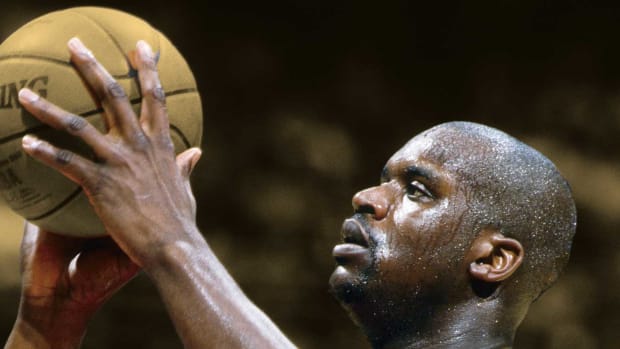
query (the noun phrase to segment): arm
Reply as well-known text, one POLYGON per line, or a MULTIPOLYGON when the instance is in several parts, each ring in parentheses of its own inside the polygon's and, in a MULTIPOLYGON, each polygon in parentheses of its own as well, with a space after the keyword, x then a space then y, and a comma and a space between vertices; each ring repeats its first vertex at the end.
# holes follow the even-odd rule
POLYGON ((22 281, 21 299, 17 319, 7 342, 5 348, 79 348, 89 320, 105 301, 140 270, 109 238, 91 239, 84 239, 62 236, 43 231, 28 222, 25 228, 21 249, 22 281))
POLYGON ((249 300, 206 244, 189 244, 182 241, 165 247, 158 263, 147 268, 147 272, 154 281, 159 291, 178 332, 187 348, 290 348, 294 346, 265 314, 249 300))
POLYGON ((191 149, 180 155, 188 164, 185 168, 176 166, 165 106, 165 99, 159 82, 153 53, 146 43, 139 41, 133 64, 138 71, 143 98, 140 117, 135 115, 122 89, 79 41, 74 39, 69 42, 72 61, 103 106, 109 131, 104 135, 79 116, 71 115, 27 90, 20 91, 20 100, 24 107, 43 122, 68 131, 91 146, 100 161, 94 162, 30 136, 23 137, 23 147, 27 153, 57 170, 82 186, 110 235, 133 261, 144 269, 157 286, 178 332, 187 348, 223 347, 288 347, 293 346, 280 331, 243 293, 214 255, 196 227, 195 216, 195 201, 186 175, 201 155, 199 150, 191 149))

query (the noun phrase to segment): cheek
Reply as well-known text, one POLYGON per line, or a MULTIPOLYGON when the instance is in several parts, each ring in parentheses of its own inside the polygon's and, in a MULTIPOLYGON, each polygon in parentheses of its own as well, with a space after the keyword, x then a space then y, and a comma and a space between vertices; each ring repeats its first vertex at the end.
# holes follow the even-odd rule
POLYGON ((426 204, 412 201, 404 197, 400 202, 400 204, 394 212, 393 217, 395 231, 402 235, 409 236, 424 236, 428 238, 439 238, 446 233, 450 233, 453 229, 451 219, 450 200, 442 200, 438 203, 430 207, 426 204))
POLYGON ((454 223, 450 208, 450 200, 444 200, 431 207, 403 198, 398 209, 394 211, 393 218, 394 225, 392 231, 385 235, 385 243, 379 251, 378 258, 396 258, 418 264, 426 264, 447 244, 454 238, 454 223))
POLYGON ((420 234, 420 230, 423 225, 425 220, 422 208, 419 203, 403 198, 393 214, 393 225, 390 230, 384 236, 382 247, 379 251, 378 256, 380 260, 386 261, 386 263, 396 264, 395 261, 400 261, 401 264, 410 263, 412 259, 419 258, 420 252, 418 248, 422 242, 421 239, 424 234, 420 234))
POLYGON ((380 235, 376 235, 374 239, 373 264, 373 269, 379 272, 383 269, 390 264, 390 261, 394 260, 396 256, 393 256, 393 250, 388 242, 387 234, 382 234, 380 235))
POLYGON ((400 201, 398 206, 394 213, 393 220, 396 227, 397 228, 401 227, 412 221, 410 220, 416 216, 419 216, 422 209, 421 205, 418 203, 410 200, 406 197, 402 197, 400 201))
POLYGON ((429 227, 437 227, 443 224, 450 214, 451 200, 444 199, 429 208, 429 204, 421 203, 410 200, 405 196, 400 200, 396 209, 393 214, 393 220, 396 227, 405 227, 409 225, 429 227))

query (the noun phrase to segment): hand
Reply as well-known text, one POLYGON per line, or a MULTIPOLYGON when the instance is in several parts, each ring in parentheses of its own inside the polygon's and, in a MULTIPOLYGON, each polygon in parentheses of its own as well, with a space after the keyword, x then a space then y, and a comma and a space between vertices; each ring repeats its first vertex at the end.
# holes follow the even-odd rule
POLYGON ((81 185, 111 237, 133 262, 142 267, 153 281, 186 348, 237 347, 294 347, 291 343, 265 314, 249 300, 215 256, 198 230, 195 221, 195 201, 189 186, 189 174, 200 156, 200 149, 191 148, 175 158, 170 135, 164 95, 159 82, 153 53, 146 43, 139 41, 134 66, 138 72, 143 99, 139 118, 135 115, 122 89, 84 46, 75 38, 69 42, 72 61, 104 109, 108 132, 103 135, 81 117, 69 114, 26 89, 20 91, 20 101, 27 110, 44 123, 62 129, 81 139, 92 148, 97 158, 95 162, 30 136, 23 137, 23 146, 26 152, 81 185))
POLYGON ((6 347, 47 347, 70 348, 79 346, 89 320, 105 301, 127 282, 137 274, 139 267, 128 258, 109 237, 94 239, 85 239, 58 235, 41 230, 30 223, 26 223, 21 248, 22 290, 18 317, 6 347))
POLYGON ((201 155, 200 150, 195 148, 189 149, 175 158, 174 148, 169 134, 169 125, 165 104, 165 97, 159 81, 153 51, 144 41, 139 41, 133 65, 137 69, 143 98, 139 119, 135 114, 122 88, 96 60, 91 52, 75 37, 69 41, 72 62, 103 106, 108 132, 104 134, 100 132, 80 116, 70 114, 26 89, 20 91, 20 101, 25 108, 42 122, 78 137, 91 147, 97 158, 95 162, 28 135, 23 138, 23 148, 28 154, 54 168, 70 179, 81 185, 109 234, 136 264, 144 266, 152 262, 166 245, 178 242, 192 243, 203 238, 195 226, 195 201, 189 186, 189 174, 201 155))

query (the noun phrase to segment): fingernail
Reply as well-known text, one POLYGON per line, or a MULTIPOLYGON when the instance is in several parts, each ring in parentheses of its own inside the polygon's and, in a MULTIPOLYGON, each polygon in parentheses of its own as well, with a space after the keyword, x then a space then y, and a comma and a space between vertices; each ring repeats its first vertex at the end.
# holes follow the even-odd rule
POLYGON ((83 54, 87 56, 92 58, 94 56, 90 50, 86 48, 86 47, 81 41, 81 40, 76 37, 73 37, 68 41, 68 45, 71 50, 76 53, 83 54))
POLYGON ((39 99, 39 95, 36 94, 30 90, 26 88, 24 88, 19 91, 19 98, 23 103, 23 101, 31 103, 35 102, 39 99))
POLYGON ((85 49, 85 47, 79 38, 75 37, 72 37, 68 42, 68 46, 75 51, 81 51, 85 49))
POLYGON ((141 56, 149 58, 153 56, 152 48, 150 46, 147 42, 143 40, 139 40, 136 45, 137 48, 141 56))
POLYGON ((28 149, 34 149, 40 141, 35 137, 27 134, 22 139, 22 144, 23 148, 28 149))

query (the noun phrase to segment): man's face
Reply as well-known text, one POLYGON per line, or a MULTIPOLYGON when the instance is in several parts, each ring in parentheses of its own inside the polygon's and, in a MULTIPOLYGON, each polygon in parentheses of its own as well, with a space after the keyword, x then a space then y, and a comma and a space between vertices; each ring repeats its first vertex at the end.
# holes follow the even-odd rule
POLYGON ((333 253, 338 265, 330 278, 331 290, 343 304, 388 310, 418 301, 428 302, 428 298, 437 296, 436 290, 445 290, 466 278, 466 273, 461 264, 464 252, 468 245, 467 234, 460 234, 462 217, 466 207, 467 190, 460 188, 455 174, 442 167, 443 159, 459 154, 445 154, 433 136, 424 134, 416 137, 393 155, 384 168, 380 185, 358 192, 353 199, 355 215, 343 224, 344 243, 336 246, 333 253))

